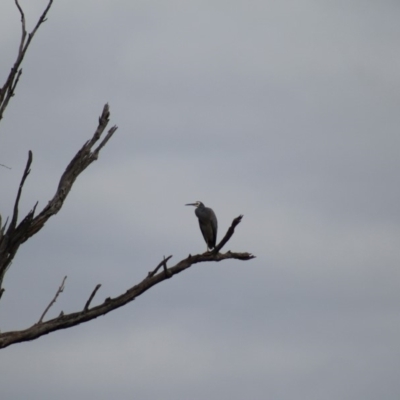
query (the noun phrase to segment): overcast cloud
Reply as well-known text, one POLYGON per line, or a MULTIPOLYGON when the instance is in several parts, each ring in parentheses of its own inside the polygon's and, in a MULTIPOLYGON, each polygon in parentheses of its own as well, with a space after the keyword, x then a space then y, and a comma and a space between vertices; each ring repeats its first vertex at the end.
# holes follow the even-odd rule
MULTIPOLYGON (((80 176, 60 213, 48 222, 45 228, 21 248, 5 280, 5 292, 0 305, 0 331, 26 328, 37 321, 66 274, 66 288, 47 317, 81 309, 97 282, 103 284, 93 303, 123 292, 141 279, 165 256, 172 254, 174 262, 206 249, 194 213, 183 204, 201 199, 217 213, 221 238, 234 217, 244 213, 244 219, 225 250, 253 252, 258 258, 248 262, 231 261, 198 265, 149 291, 134 302, 98 320, 2 350, 0 360, 1 399, 59 400, 86 399, 240 400, 244 399, 303 400, 398 400, 400 396, 399 244, 400 234, 400 155, 400 4, 395 1, 349 1, 305 0, 259 1, 55 0, 47 22, 41 27, 27 55, 20 84, 0 126, 0 162, 13 168, 0 168, 2 192, 0 213, 9 216, 29 149, 35 154, 32 169, 23 194, 22 211, 27 212, 37 200, 43 208, 56 189, 58 180, 73 155, 92 134, 103 105, 110 102, 112 123, 120 127, 95 164, 80 176)), ((19 15, 12 0, 2 0, 0 7, 0 79, 3 83, 14 60, 20 35, 19 15)), ((46 5, 46 0, 21 0, 30 29, 46 5)))

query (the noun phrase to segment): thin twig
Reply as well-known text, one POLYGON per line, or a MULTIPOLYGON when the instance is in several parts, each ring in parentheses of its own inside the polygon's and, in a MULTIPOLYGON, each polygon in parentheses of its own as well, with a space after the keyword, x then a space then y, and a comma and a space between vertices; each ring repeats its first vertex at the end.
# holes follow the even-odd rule
POLYGON ((172 275, 168 269, 167 266, 167 260, 166 260, 164 255, 163 269, 166 277, 170 278, 171 276, 172 278, 172 275))
POLYGON ((12 219, 8 229, 9 234, 12 230, 14 230, 17 223, 18 215, 18 208, 20 199, 25 181, 28 176, 30 172, 30 167, 32 163, 32 151, 29 150, 27 163, 20 183, 19 188, 15 202, 14 207, 12 219))
POLYGON ((25 15, 21 6, 20 5, 18 0, 14 0, 21 17, 21 31, 22 31, 20 40, 18 54, 4 85, 0 89, 0 120, 1 120, 10 100, 14 95, 19 79, 22 73, 22 69, 20 68, 26 53, 35 34, 41 25, 46 21, 46 17, 52 5, 53 0, 49 0, 48 4, 42 14, 39 18, 33 30, 28 34, 26 27, 26 22, 25 15))
POLYGON ((101 286, 101 284, 97 284, 95 288, 91 294, 89 298, 84 307, 83 312, 86 312, 88 309, 92 300, 94 297, 96 293, 101 286))
POLYGON ((25 43, 25 41, 27 33, 26 29, 25 16, 23 10, 18 1, 19 0, 15 0, 15 3, 20 13, 21 17, 21 27, 22 31, 19 49, 19 54, 20 56, 23 52, 23 50, 25 43))
POLYGON ((46 19, 47 14, 51 7, 54 0, 49 0, 47 7, 45 9, 42 14, 39 18, 37 23, 35 27, 30 34, 29 33, 30 39, 35 34, 41 24, 47 21, 47 17, 46 19))
POLYGON ((0 166, 1 166, 10 170, 13 169, 3 164, 0 164, 0 166))
POLYGON ((155 275, 159 269, 163 266, 165 271, 166 267, 166 263, 171 257, 172 259, 172 255, 171 255, 167 257, 168 258, 163 257, 163 259, 154 270, 149 272, 147 276, 147 278, 149 278, 155 275))
POLYGON ((53 304, 55 303, 60 293, 62 293, 64 289, 65 279, 66 281, 67 277, 66 275, 63 279, 63 280, 54 297, 45 310, 40 318, 38 322, 38 324, 42 323, 42 321, 44 317, 53 304))

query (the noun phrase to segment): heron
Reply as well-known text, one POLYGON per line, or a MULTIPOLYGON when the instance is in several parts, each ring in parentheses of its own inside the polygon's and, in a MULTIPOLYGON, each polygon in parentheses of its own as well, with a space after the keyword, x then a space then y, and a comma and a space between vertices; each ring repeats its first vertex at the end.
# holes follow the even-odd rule
POLYGON ((216 216, 214 212, 211 208, 206 207, 202 202, 198 201, 194 203, 185 204, 188 206, 196 206, 195 213, 199 221, 199 226, 205 241, 207 245, 207 251, 209 251, 214 248, 215 248, 216 244, 218 224, 216 216))

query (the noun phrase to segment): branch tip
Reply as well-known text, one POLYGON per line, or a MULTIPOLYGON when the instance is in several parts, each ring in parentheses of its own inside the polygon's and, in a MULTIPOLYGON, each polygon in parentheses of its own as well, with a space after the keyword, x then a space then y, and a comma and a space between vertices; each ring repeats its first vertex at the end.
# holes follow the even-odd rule
POLYGON ((51 307, 56 301, 59 295, 59 294, 63 292, 65 286, 65 282, 67 278, 67 276, 66 275, 63 279, 61 284, 56 293, 54 297, 49 304, 41 316, 37 324, 41 324, 43 320, 44 317, 51 307))
POLYGON ((21 196, 23 187, 26 180, 30 172, 30 167, 32 163, 33 156, 31 150, 29 150, 28 155, 28 159, 26 165, 19 187, 16 199, 14 205, 14 207, 12 219, 8 229, 8 233, 11 233, 15 228, 17 223, 18 217, 18 213, 19 203, 21 196))
POLYGON ((172 258, 172 255, 171 255, 166 258, 163 255, 163 259, 154 270, 149 272, 146 279, 147 279, 154 276, 161 267, 163 267, 165 272, 167 273, 168 269, 167 268, 167 264, 166 264, 168 260, 172 258))
POLYGON ((213 254, 218 254, 219 252, 223 247, 230 239, 233 235, 235 230, 235 228, 241 221, 243 217, 243 215, 239 215, 238 217, 234 218, 227 232, 224 237, 220 242, 211 252, 213 254))
POLYGON ((89 308, 90 304, 96 293, 101 286, 101 284, 97 284, 93 291, 92 292, 84 307, 83 312, 86 312, 89 308))

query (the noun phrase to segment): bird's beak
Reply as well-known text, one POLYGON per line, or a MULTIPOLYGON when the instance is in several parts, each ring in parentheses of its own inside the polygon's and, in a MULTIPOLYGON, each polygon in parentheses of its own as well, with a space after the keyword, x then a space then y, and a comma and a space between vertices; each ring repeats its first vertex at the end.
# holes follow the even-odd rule
POLYGON ((198 204, 194 203, 187 203, 189 204, 185 204, 185 206, 195 206, 198 204))

